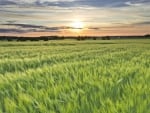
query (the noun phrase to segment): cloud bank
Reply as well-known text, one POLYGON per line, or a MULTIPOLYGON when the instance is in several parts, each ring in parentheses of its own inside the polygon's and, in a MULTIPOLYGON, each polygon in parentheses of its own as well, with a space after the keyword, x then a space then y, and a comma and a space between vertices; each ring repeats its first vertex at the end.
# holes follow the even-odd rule
POLYGON ((109 6, 114 7, 130 6, 133 5, 131 6, 150 3, 150 1, 148 0, 122 0, 124 1, 118 0, 104 0, 106 1, 100 0, 0 0, 0 5, 27 5, 42 6, 52 6, 67 7, 83 6, 84 6, 102 7, 106 6, 111 7, 109 6))
MULTIPOLYGON (((116 28, 118 28, 122 27, 122 29, 129 28, 129 27, 133 29, 134 30, 140 31, 149 32, 148 30, 150 27, 149 21, 150 19, 150 0, 104 0, 49 0, 0 0, 0 33, 21 33, 38 32, 42 32, 59 33, 65 31, 75 29, 70 26, 71 23, 76 20, 79 20, 84 22, 85 26, 84 30, 90 33, 95 31, 97 33, 101 34, 104 27, 105 28, 114 28, 117 32, 116 28)), ((110 29, 105 29, 106 31, 110 31, 110 29)))

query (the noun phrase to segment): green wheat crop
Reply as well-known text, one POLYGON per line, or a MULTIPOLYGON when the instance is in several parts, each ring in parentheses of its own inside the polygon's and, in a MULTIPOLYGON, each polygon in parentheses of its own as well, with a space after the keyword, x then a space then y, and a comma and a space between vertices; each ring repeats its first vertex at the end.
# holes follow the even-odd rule
POLYGON ((150 113, 150 40, 116 40, 104 41, 100 40, 94 41, 75 41, 71 40, 42 42, 0 42, 0 113, 150 113))

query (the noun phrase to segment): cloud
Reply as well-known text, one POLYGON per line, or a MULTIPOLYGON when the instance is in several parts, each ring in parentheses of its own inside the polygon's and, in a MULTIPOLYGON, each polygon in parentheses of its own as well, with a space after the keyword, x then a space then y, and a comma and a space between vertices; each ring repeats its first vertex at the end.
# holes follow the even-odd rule
POLYGON ((21 28, 30 28, 35 29, 33 28, 37 29, 50 30, 54 30, 55 31, 63 29, 71 29, 71 27, 64 26, 56 27, 50 27, 39 25, 23 24, 17 24, 13 23, 15 24, 2 24, 0 25, 13 26, 21 28))
POLYGON ((12 29, 0 28, 0 33, 24 33, 28 32, 28 31, 16 29, 12 29))
POLYGON ((10 23, 6 24, 1 24, 3 27, 4 28, 0 28, 0 33, 20 33, 35 32, 61 32, 61 30, 72 29, 76 29, 68 26, 51 27, 44 26, 38 25, 24 24, 17 24, 13 23, 9 24, 10 23), (4 27, 5 25, 5 29, 4 27))
POLYGON ((9 24, 0 24, 1 25, 3 26, 3 28, 0 28, 0 33, 21 33, 36 32, 61 32, 63 30, 78 29, 85 29, 94 30, 98 30, 101 28, 97 27, 92 27, 80 28, 76 28, 68 26, 62 26, 54 27, 50 27, 38 25, 24 24, 20 24, 10 23, 12 24, 7 23, 9 24), (5 25, 7 27, 4 27, 5 25))
POLYGON ((148 0, 127 0, 123 1, 119 0, 104 0, 106 1, 100 0, 0 0, 0 5, 27 5, 42 6, 52 6, 67 7, 76 7, 85 6, 100 7, 115 7, 130 6, 136 6, 146 3, 150 3, 150 1, 148 0))
POLYGON ((150 1, 148 0, 133 0, 125 2, 126 5, 131 6, 140 6, 144 4, 150 3, 150 1))
POLYGON ((61 32, 60 34, 64 31, 70 31, 70 29, 75 29, 75 28, 68 26, 76 20, 78 20, 82 21, 85 25, 86 26, 91 26, 89 27, 84 28, 85 32, 87 30, 92 32, 102 30, 103 27, 123 26, 124 28, 124 24, 126 26, 130 25, 131 28, 139 26, 142 27, 146 25, 147 25, 146 28, 149 24, 150 16, 149 11, 150 13, 150 0, 104 0, 106 1, 100 0, 0 0, 0 27, 1 33, 4 32, 13 33, 13 32, 17 33, 34 32, 61 32), (21 23, 27 23, 25 24, 19 24, 21 23), (8 24, 3 24, 6 23, 8 24))
POLYGON ((142 22, 138 22, 133 24, 134 25, 150 25, 150 21, 146 21, 142 22))
POLYGON ((54 5, 62 3, 63 4, 70 2, 74 2, 76 0, 0 0, 0 5, 38 5, 42 6, 43 5, 47 5, 54 6, 54 5))
POLYGON ((93 30, 100 30, 100 27, 88 27, 88 29, 93 30))
POLYGON ((17 5, 17 3, 13 1, 5 0, 0 0, 0 5, 17 5))
POLYGON ((124 3, 129 6, 139 6, 143 4, 139 3, 133 3, 129 1, 124 3))
POLYGON ((43 26, 37 25, 23 24, 0 24, 2 25, 13 26, 25 28, 42 28, 40 29, 44 28, 43 29, 47 27, 43 26))
POLYGON ((3 26, 7 26, 4 28, 5 27, 1 28, 0 29, 0 33, 20 33, 35 32, 60 32, 60 27, 49 27, 37 25, 23 24, 0 24, 3 26), (9 28, 9 26, 12 27, 16 27, 14 28, 9 28))

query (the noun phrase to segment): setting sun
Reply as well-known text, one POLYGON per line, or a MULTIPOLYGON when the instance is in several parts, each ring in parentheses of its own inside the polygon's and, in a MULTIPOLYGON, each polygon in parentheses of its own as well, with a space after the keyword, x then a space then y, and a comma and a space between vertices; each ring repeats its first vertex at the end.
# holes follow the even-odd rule
POLYGON ((78 29, 83 29, 84 27, 84 26, 83 22, 79 21, 74 21, 71 26, 73 27, 71 28, 78 29))
POLYGON ((77 33, 82 32, 82 30, 83 30, 85 26, 83 22, 79 20, 76 20, 72 22, 71 25, 71 29, 72 27, 71 31, 77 33))

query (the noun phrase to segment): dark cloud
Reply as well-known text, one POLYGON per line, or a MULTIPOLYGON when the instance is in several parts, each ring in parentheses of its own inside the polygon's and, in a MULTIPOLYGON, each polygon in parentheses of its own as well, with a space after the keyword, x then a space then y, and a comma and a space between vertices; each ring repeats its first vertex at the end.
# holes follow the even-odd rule
MULTIPOLYGON (((9 24, 2 24, 0 25, 13 26, 21 28, 28 28, 37 29, 50 30, 54 30, 55 31, 65 29, 83 29, 81 28, 77 28, 66 26, 52 27, 50 27, 38 25, 24 24, 19 24, 11 23, 13 24, 9 23, 11 24, 7 23, 9 24)), ((97 29, 93 27, 94 28, 92 28, 92 27, 88 29, 97 29)))
POLYGON ((146 21, 144 22, 140 22, 132 24, 134 25, 150 25, 150 21, 146 21))
POLYGON ((99 0, 77 0, 79 1, 65 2, 60 1, 56 2, 35 2, 36 5, 41 6, 52 6, 67 7, 80 7, 87 6, 98 7, 111 6, 115 7, 113 6, 122 6, 126 5, 124 1, 116 0, 109 0, 105 1, 99 0))
POLYGON ((110 7, 116 7, 127 6, 132 4, 143 3, 150 3, 150 0, 84 0, 68 1, 70 2, 64 1, 54 1, 46 0, 48 1, 44 0, 45 1, 40 0, 40 1, 38 0, 34 2, 32 2, 32 0, 31 1, 30 3, 27 3, 23 0, 21 4, 19 4, 21 3, 14 0, 0 0, 0 5, 17 5, 15 4, 21 5, 28 4, 26 5, 32 4, 30 5, 41 6, 52 6, 67 7, 75 7, 86 6, 101 7, 109 6, 110 7))
POLYGON ((77 29, 85 29, 94 30, 98 30, 101 28, 97 27, 93 27, 81 28, 76 28, 68 26, 62 26, 54 27, 50 27, 38 25, 24 24, 17 24, 13 23, 11 24, 7 23, 9 24, 0 24, 1 25, 6 26, 9 28, 5 29, 7 28, 0 28, 0 33, 20 33, 35 32, 61 32, 62 30, 77 29), (7 26, 14 27, 13 29, 11 28, 10 28, 7 26))
POLYGON ((0 28, 0 33, 14 33, 12 32, 16 33, 20 33, 35 32, 60 32, 60 28, 58 27, 49 27, 37 25, 23 24, 2 24, 0 25, 8 26, 17 27, 14 29, 12 29, 8 27, 6 30, 6 28, 2 29, 4 28, 0 28))
POLYGON ((4 25, 13 26, 25 28, 43 28, 44 26, 33 25, 27 24, 1 24, 4 25))
POLYGON ((6 29, 7 28, 2 29, 4 28, 0 28, 0 33, 20 33, 35 32, 61 32, 61 30, 66 29, 81 29, 79 28, 74 28, 66 26, 52 27, 43 26, 39 25, 24 24, 17 24, 13 23, 11 24, 7 23, 9 24, 0 24, 6 26, 16 27, 15 29, 11 29, 11 27, 9 30, 9 27, 6 29))
POLYGON ((0 28, 0 33, 26 33, 30 31, 28 30, 22 30, 16 29, 12 29, 6 28, 8 29, 4 28, 0 28))
POLYGON ((8 29, 2 28, 0 28, 0 33, 23 33, 36 32, 61 32, 59 31, 49 30, 45 30, 39 29, 41 30, 35 29, 12 29, 6 28, 8 29))
POLYGON ((93 30, 100 30, 100 28, 98 27, 88 27, 88 29, 93 30))
POLYGON ((13 24, 9 23, 11 24, 7 23, 9 24, 2 24, 0 25, 13 26, 21 28, 35 29, 47 30, 56 31, 63 29, 73 29, 73 28, 66 26, 53 27, 49 27, 40 25, 36 25, 26 24, 19 24, 11 23, 13 24))
POLYGON ((0 5, 16 5, 18 4, 14 1, 4 0, 0 0, 0 5))

